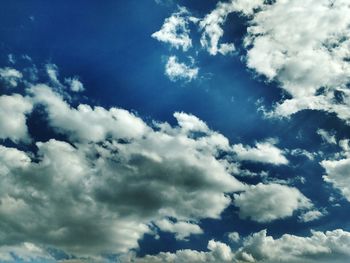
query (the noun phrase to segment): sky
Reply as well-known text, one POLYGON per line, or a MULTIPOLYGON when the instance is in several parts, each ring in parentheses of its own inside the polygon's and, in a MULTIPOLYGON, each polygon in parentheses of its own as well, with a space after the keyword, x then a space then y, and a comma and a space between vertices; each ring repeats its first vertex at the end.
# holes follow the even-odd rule
POLYGON ((350 0, 344 0, 190 0, 128 0, 85 1, 2 0, 0 12, 0 262, 79 263, 101 262, 142 263, 172 262, 177 263, 224 262, 301 263, 328 262, 347 263, 350 257, 350 134, 350 0))

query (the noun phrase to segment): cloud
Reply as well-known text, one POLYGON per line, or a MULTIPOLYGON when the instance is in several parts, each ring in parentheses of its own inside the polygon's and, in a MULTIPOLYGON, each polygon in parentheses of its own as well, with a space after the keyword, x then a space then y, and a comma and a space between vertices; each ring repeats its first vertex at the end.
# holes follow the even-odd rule
MULTIPOLYGON (((147 233, 154 234, 150 226, 156 224, 160 229, 174 234, 177 239, 186 239, 192 234, 199 234, 203 231, 198 225, 201 220, 207 218, 220 218, 221 213, 229 206, 232 200, 228 194, 243 190, 247 187, 230 174, 230 160, 223 159, 220 153, 231 151, 228 139, 219 133, 212 130, 201 120, 192 115, 180 112, 174 114, 178 124, 172 126, 165 122, 153 122, 148 124, 135 114, 124 109, 95 107, 83 103, 73 108, 68 94, 45 84, 28 83, 25 96, 13 94, 0 97, 3 110, 2 133, 16 143, 12 147, 1 145, 0 150, 0 215, 2 219, 0 230, 0 247, 18 245, 28 242, 40 247, 53 247, 78 256, 95 256, 104 253, 123 253, 138 247, 138 241, 147 233), (31 108, 39 106, 44 117, 43 124, 52 128, 52 139, 45 141, 37 141, 26 151, 20 149, 18 140, 30 137, 26 123, 26 115, 31 113, 31 108), (59 140, 57 135, 63 135, 65 141, 59 140)), ((212 250, 221 250, 212 244, 212 250)))
POLYGON ((1 246, 0 249, 0 261, 3 262, 18 262, 20 259, 20 262, 37 262, 35 261, 44 262, 54 262, 54 259, 48 252, 41 248, 31 243, 25 242, 21 244, 16 246, 1 246))
POLYGON ((321 136, 321 137, 326 143, 331 144, 337 144, 337 142, 335 136, 325 130, 321 129, 318 129, 317 132, 317 134, 321 136))
POLYGON ((321 110, 336 113, 340 119, 348 120, 349 116, 344 110, 349 107, 349 94, 346 90, 346 85, 350 80, 350 65, 348 59, 349 55, 350 35, 348 28, 350 24, 350 19, 348 15, 350 8, 347 1, 304 1, 299 0, 295 1, 279 1, 263 6, 260 12, 256 12, 252 17, 245 41, 245 45, 248 50, 247 55, 247 66, 268 79, 278 81, 280 85, 292 98, 283 100, 276 107, 274 115, 288 116, 304 109, 321 110))
POLYGON ((311 210, 299 216, 299 220, 302 222, 308 222, 320 219, 322 217, 326 214, 326 211, 312 210, 311 210))
POLYGON ((223 36, 224 32, 222 26, 226 20, 228 14, 233 11, 233 7, 231 3, 225 3, 219 2, 214 10, 203 18, 199 23, 200 28, 203 32, 200 41, 202 47, 206 49, 211 55, 215 55, 218 53, 225 55, 231 52, 235 51, 235 47, 233 43, 227 43, 219 44, 219 39, 223 36))
POLYGON ((233 254, 231 248, 227 245, 221 242, 213 240, 210 240, 207 247, 209 251, 207 252, 197 251, 188 249, 175 251, 177 253, 162 252, 155 256, 147 255, 143 258, 136 258, 132 256, 128 259, 122 259, 121 262, 125 263, 129 262, 142 263, 153 263, 180 262, 207 263, 215 263, 232 262, 233 254))
POLYGON ((80 80, 76 77, 72 78, 66 78, 65 81, 70 87, 70 90, 74 92, 80 92, 84 91, 84 87, 80 80))
POLYGON ((203 262, 216 262, 220 263, 229 262, 247 263, 250 262, 273 263, 277 262, 296 263, 306 263, 329 262, 346 263, 350 255, 348 248, 350 244, 350 233, 340 229, 324 232, 318 231, 312 231, 310 236, 305 237, 287 234, 283 235, 275 240, 272 236, 268 236, 266 230, 255 233, 245 238, 241 247, 234 251, 226 244, 213 240, 209 241, 208 246, 209 251, 183 250, 179 250, 174 253, 164 252, 154 256, 147 255, 143 258, 139 258, 132 256, 128 259, 121 260, 124 262, 151 263, 162 262, 194 262, 198 263, 203 262))
POLYGON ((18 94, 14 94, 10 96, 6 95, 0 96, 0 139, 9 139, 15 142, 21 141, 26 142, 30 141, 30 140, 26 123, 26 117, 32 110, 33 105, 29 99, 18 94))
POLYGON ((242 193, 234 195, 234 205, 239 208, 239 216, 243 219, 248 218, 260 223, 266 223, 274 220, 292 216, 294 211, 302 209, 308 209, 312 207, 311 201, 307 198, 296 188, 277 184, 265 184, 259 183, 258 185, 254 186, 242 193))
POLYGON ((60 86, 60 82, 58 78, 59 75, 58 68, 55 64, 46 64, 46 72, 48 76, 52 83, 57 85, 58 83, 60 86))
POLYGON ((232 232, 228 234, 228 237, 230 241, 236 243, 240 241, 240 236, 238 232, 232 232))
POLYGON ((321 166, 325 169, 326 173, 327 174, 323 176, 323 179, 327 182, 332 184, 335 188, 339 189, 346 199, 350 202, 350 175, 349 177, 350 171, 350 159, 349 157, 338 160, 324 160, 320 162, 321 166))
POLYGON ((191 81, 194 79, 196 79, 198 74, 199 68, 192 65, 186 65, 185 63, 179 62, 176 56, 170 56, 165 66, 165 73, 169 78, 172 81, 182 80, 187 81, 191 81))
POLYGON ((175 233, 175 238, 179 240, 186 240, 190 235, 195 234, 202 234, 203 230, 197 225, 192 223, 184 222, 172 222, 166 219, 161 219, 163 220, 156 221, 155 223, 158 228, 162 231, 166 232, 175 233))
POLYGON ((257 142, 255 147, 245 146, 241 144, 232 145, 232 149, 235 154, 238 160, 251 161, 256 162, 267 163, 275 165, 279 165, 288 164, 288 161, 284 155, 284 151, 279 149, 275 146, 275 142, 273 140, 272 142, 268 140, 264 142, 257 142))
POLYGON ((152 34, 152 37, 159 41, 164 42, 169 44, 173 47, 177 49, 182 48, 183 51, 187 51, 192 45, 192 41, 189 35, 190 31, 188 27, 189 22, 195 18, 191 18, 190 14, 187 9, 183 7, 179 7, 179 10, 171 15, 169 18, 166 18, 160 30, 152 34))
POLYGON ((7 67, 5 68, 0 68, 0 80, 4 81, 5 83, 11 87, 17 87, 18 83, 23 77, 22 73, 21 72, 17 70, 12 68, 7 67))
POLYGON ((350 254, 347 248, 350 243, 350 233, 339 229, 338 230, 322 232, 318 231, 312 231, 312 235, 309 237, 302 237, 293 235, 285 234, 279 239, 275 239, 267 234, 266 230, 261 231, 252 235, 245 240, 243 246, 239 250, 236 257, 244 262, 263 262, 270 263, 277 262, 300 263, 333 262, 341 262, 345 263, 350 254), (244 261, 244 255, 249 255, 254 261, 244 261))

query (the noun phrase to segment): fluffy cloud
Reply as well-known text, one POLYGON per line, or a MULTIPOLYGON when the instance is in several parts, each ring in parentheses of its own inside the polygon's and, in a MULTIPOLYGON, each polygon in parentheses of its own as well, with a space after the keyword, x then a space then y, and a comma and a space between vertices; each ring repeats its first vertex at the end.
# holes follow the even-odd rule
POLYGON ((186 52, 192 45, 192 41, 189 35, 190 31, 188 27, 189 22, 194 19, 190 15, 186 8, 180 7, 178 12, 174 13, 168 18, 166 18, 162 27, 160 30, 152 34, 152 37, 158 40, 169 44, 173 47, 178 48, 182 48, 186 52))
POLYGON ((348 157, 343 159, 337 160, 324 160, 320 163, 325 170, 327 174, 323 176, 323 179, 327 182, 332 184, 335 188, 339 189, 346 199, 350 202, 350 175, 349 177, 350 171, 350 158, 348 157))
POLYGON ((285 91, 291 95, 293 99, 287 99, 278 104, 273 114, 287 116, 304 109, 311 109, 322 110, 335 113, 341 118, 347 120, 349 116, 344 109, 349 107, 349 95, 345 88, 350 79, 350 65, 348 59, 350 55, 349 47, 350 43, 350 34, 348 28, 350 24, 350 19, 348 15, 350 8, 348 1, 331 1, 326 0, 318 1, 277 1, 271 4, 263 6, 260 12, 256 12, 253 16, 245 40, 245 44, 248 50, 247 57, 247 66, 271 80, 277 80, 285 91))
POLYGON ((277 239, 267 235, 267 231, 265 230, 254 234, 245 240, 242 248, 240 248, 236 255, 240 262, 259 262, 272 263, 277 262, 300 263, 329 262, 340 262, 345 263, 350 255, 347 248, 350 243, 350 233, 339 229, 337 230, 324 232, 312 231, 312 235, 309 237, 302 237, 286 234, 284 234, 281 238, 277 239), (251 260, 245 260, 248 256, 251 260))
POLYGON ((288 164, 288 161, 284 155, 284 151, 279 149, 275 146, 275 142, 271 141, 267 141, 261 142, 256 143, 255 147, 245 146, 240 144, 233 145, 232 150, 236 155, 238 160, 243 160, 256 162, 267 163, 277 165, 288 164))
POLYGON ((227 245, 221 242, 210 240, 207 247, 209 251, 207 252, 198 251, 187 249, 183 250, 179 250, 175 253, 163 252, 157 255, 153 256, 148 255, 143 258, 136 258, 132 256, 128 259, 122 259, 123 263, 131 262, 140 263, 162 263, 173 262, 184 263, 188 262, 199 263, 215 263, 232 262, 233 254, 231 248, 227 245))
POLYGON ((176 56, 170 56, 168 60, 165 67, 165 73, 169 78, 170 80, 174 81, 181 80, 190 81, 197 78, 198 72, 199 71, 198 67, 193 67, 193 62, 191 63, 192 65, 186 65, 185 63, 179 62, 176 56))
POLYGON ((229 262, 247 263, 250 262, 273 263, 277 262, 300 263, 334 262, 341 263, 346 263, 350 255, 348 248, 350 244, 350 233, 340 229, 324 232, 316 231, 312 231, 311 236, 304 237, 286 234, 277 239, 267 235, 267 231, 265 230, 255 233, 244 239, 242 246, 233 252, 228 245, 220 242, 211 240, 208 245, 208 252, 189 250, 179 250, 174 253, 163 253, 153 256, 146 256, 143 258, 138 258, 132 257, 122 260, 122 262, 136 262, 140 263, 157 262, 177 262, 181 263, 190 262, 216 262, 220 263, 229 262))
MULTIPOLYGON (((54 139, 35 143, 36 152, 26 152, 13 147, 0 146, 0 215, 2 219, 0 230, 0 247, 27 242, 39 247, 43 245, 54 247, 73 254, 87 256, 110 252, 125 252, 138 247, 138 242, 145 233, 152 233, 152 224, 157 225, 160 230, 173 233, 179 239, 186 239, 192 234, 201 234, 202 230, 198 224, 203 218, 220 218, 221 213, 231 202, 231 198, 226 194, 244 190, 246 186, 234 178, 230 173, 230 162, 219 157, 222 152, 230 151, 229 141, 224 136, 208 128, 206 124, 195 116, 179 112, 174 114, 178 124, 174 126, 161 122, 153 122, 151 126, 134 114, 126 110, 117 108, 106 109, 83 104, 73 107, 69 102, 69 97, 44 84, 30 84, 26 90, 26 97, 16 94, 0 97, 4 101, 0 105, 4 109, 1 115, 4 135, 16 142, 20 139, 29 138, 25 115, 31 112, 32 107, 38 107, 46 117, 44 121, 53 129, 52 138, 59 134, 64 135, 66 141, 54 139), (11 121, 17 124, 13 127, 11 121)), ((220 250, 219 245, 211 244, 212 250, 220 250)))
POLYGON ((156 221, 155 223, 158 228, 162 231, 166 232, 175 233, 175 238, 179 240, 186 240, 186 238, 193 234, 202 234, 203 230, 197 225, 192 223, 184 222, 172 222, 166 219, 161 219, 163 220, 156 221))
POLYGON ((278 219, 292 216, 294 211, 301 209, 308 209, 312 207, 311 201, 307 198, 296 188, 277 184, 265 184, 259 183, 259 184, 240 194, 234 194, 234 203, 239 209, 239 214, 242 219, 248 218, 261 223, 266 223, 278 219))
POLYGON ((29 99, 18 94, 9 96, 7 95, 0 96, 0 139, 9 139, 15 142, 22 141, 27 142, 30 140, 26 123, 26 115, 30 113, 32 109, 32 104, 29 99))

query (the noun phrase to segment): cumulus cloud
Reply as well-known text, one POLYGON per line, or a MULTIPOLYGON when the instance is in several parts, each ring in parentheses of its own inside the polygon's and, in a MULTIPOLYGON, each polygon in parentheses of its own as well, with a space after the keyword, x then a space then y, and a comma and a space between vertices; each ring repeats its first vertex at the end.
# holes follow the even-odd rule
POLYGON ((166 232, 175 233, 175 238, 179 240, 186 240, 186 238, 193 234, 202 234, 203 230, 197 225, 192 223, 186 222, 173 222, 167 219, 163 219, 161 220, 155 222, 155 223, 158 228, 162 231, 166 232))
POLYGON ((9 139, 15 142, 21 141, 26 142, 30 140, 26 123, 26 115, 30 113, 32 110, 33 105, 29 99, 18 94, 10 95, 6 95, 0 96, 0 139, 9 139))
POLYGON ((188 249, 175 251, 177 253, 163 252, 155 256, 147 255, 143 258, 136 258, 132 256, 128 259, 123 259, 122 262, 125 263, 129 262, 142 263, 157 263, 176 262, 183 263, 187 262, 204 263, 215 263, 232 262, 233 256, 232 250, 229 246, 221 242, 213 240, 210 240, 207 247, 209 251, 207 252, 197 251, 188 249))
POLYGON ((349 95, 345 85, 349 82, 350 65, 348 59, 350 55, 349 47, 350 43, 350 34, 348 28, 350 24, 350 19, 348 15, 350 9, 348 1, 303 1, 279 1, 263 6, 260 12, 256 12, 252 18, 245 41, 245 45, 248 49, 247 58, 247 66, 260 74, 264 75, 269 80, 277 80, 285 91, 290 94, 293 98, 284 100, 277 105, 274 113, 278 115, 287 116, 304 109, 310 109, 321 110, 336 113, 338 117, 348 121, 349 116, 344 109, 349 107, 349 95))
POLYGON ((251 161, 256 162, 267 163, 275 165, 279 165, 288 164, 288 161, 284 155, 284 151, 280 149, 275 146, 275 142, 268 140, 264 142, 257 142, 255 147, 246 146, 239 144, 233 145, 232 149, 235 154, 239 160, 251 161))
POLYGON ((287 234, 283 235, 275 240, 272 236, 268 236, 266 230, 255 233, 245 238, 241 247, 234 251, 226 244, 214 240, 209 241, 208 252, 192 250, 179 250, 175 253, 163 252, 157 255, 153 256, 148 255, 142 258, 131 257, 121 261, 126 263, 131 262, 145 263, 152 262, 179 262, 183 263, 188 262, 216 262, 220 263, 229 262, 247 263, 250 262, 273 263, 277 262, 296 263, 306 263, 329 262, 346 263, 350 255, 348 248, 350 244, 350 233, 340 229, 324 232, 318 231, 312 231, 310 236, 305 237, 287 234))
POLYGON ((192 41, 189 35, 190 33, 189 26, 189 22, 194 19, 190 15, 187 9, 183 7, 179 7, 179 11, 175 12, 168 18, 166 18, 160 30, 152 34, 152 37, 159 41, 164 42, 169 44, 173 47, 178 49, 182 48, 183 51, 187 51, 192 45, 192 41))
MULTIPOLYGON (((30 113, 33 107, 39 107, 45 117, 43 121, 53 130, 52 139, 43 142, 37 141, 33 146, 37 151, 26 151, 4 145, 0 147, 0 215, 2 219, 0 230, 0 247, 30 243, 36 246, 51 246, 76 255, 92 256, 110 252, 114 253, 125 252, 138 247, 138 242, 145 233, 153 234, 151 224, 156 225, 160 230, 172 233, 179 239, 186 239, 193 234, 200 234, 204 231, 198 225, 203 218, 219 218, 224 209, 232 203, 229 194, 247 188, 231 175, 229 161, 220 157, 221 152, 230 152, 230 145, 228 139, 219 133, 212 130, 201 120, 192 115, 181 112, 174 113, 178 125, 172 126, 165 122, 154 122, 148 124, 135 114, 124 109, 96 107, 84 104, 73 107, 64 93, 45 84, 31 83, 25 91, 25 96, 14 94, 1 97, 2 138, 11 138, 15 143, 30 137, 26 123, 26 115, 30 113), (65 141, 56 139, 59 134, 64 135, 65 141)), ((221 250, 212 244, 212 250, 221 250)))
POLYGON ((172 81, 182 80, 186 81, 190 81, 197 78, 199 68, 194 66, 192 62, 190 66, 182 62, 179 62, 176 56, 170 56, 165 66, 165 73, 169 78, 172 81))
POLYGON ((327 182, 332 184, 335 188, 339 189, 346 199, 350 202, 350 175, 349 177, 350 171, 350 159, 349 157, 337 160, 324 160, 320 162, 321 166, 325 169, 326 173, 327 174, 323 176, 323 179, 327 182))
POLYGON ((285 234, 280 238, 276 239, 267 235, 266 229, 252 235, 245 240, 243 246, 238 251, 236 257, 244 262, 261 262, 272 263, 277 262, 300 263, 333 262, 341 262, 345 263, 350 254, 347 248, 350 242, 350 233, 339 229, 338 230, 322 232, 318 231, 312 231, 312 235, 309 237, 302 237, 293 235, 285 234), (245 259, 248 254, 252 261, 246 260, 245 259))
POLYGON ((247 218, 262 223, 270 222, 277 219, 289 217, 293 215, 294 211, 301 209, 308 209, 312 207, 311 201, 302 194, 298 189, 284 185, 274 184, 264 184, 260 183, 257 185, 252 187, 248 190, 242 193, 234 195, 234 203, 239 209, 239 216, 244 219, 247 218))

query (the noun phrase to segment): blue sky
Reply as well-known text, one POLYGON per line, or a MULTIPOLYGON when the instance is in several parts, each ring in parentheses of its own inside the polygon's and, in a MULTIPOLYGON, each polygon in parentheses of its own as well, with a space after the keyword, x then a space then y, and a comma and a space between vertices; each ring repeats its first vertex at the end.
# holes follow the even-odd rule
POLYGON ((350 245, 350 227, 347 219, 350 211, 350 148, 349 144, 350 70, 350 20, 347 15, 350 5, 349 0, 275 1, 249 0, 205 1, 157 0, 135 1, 10 1, 4 0, 0 13, 0 262, 293 262, 346 262, 350 255, 346 248, 350 245))

